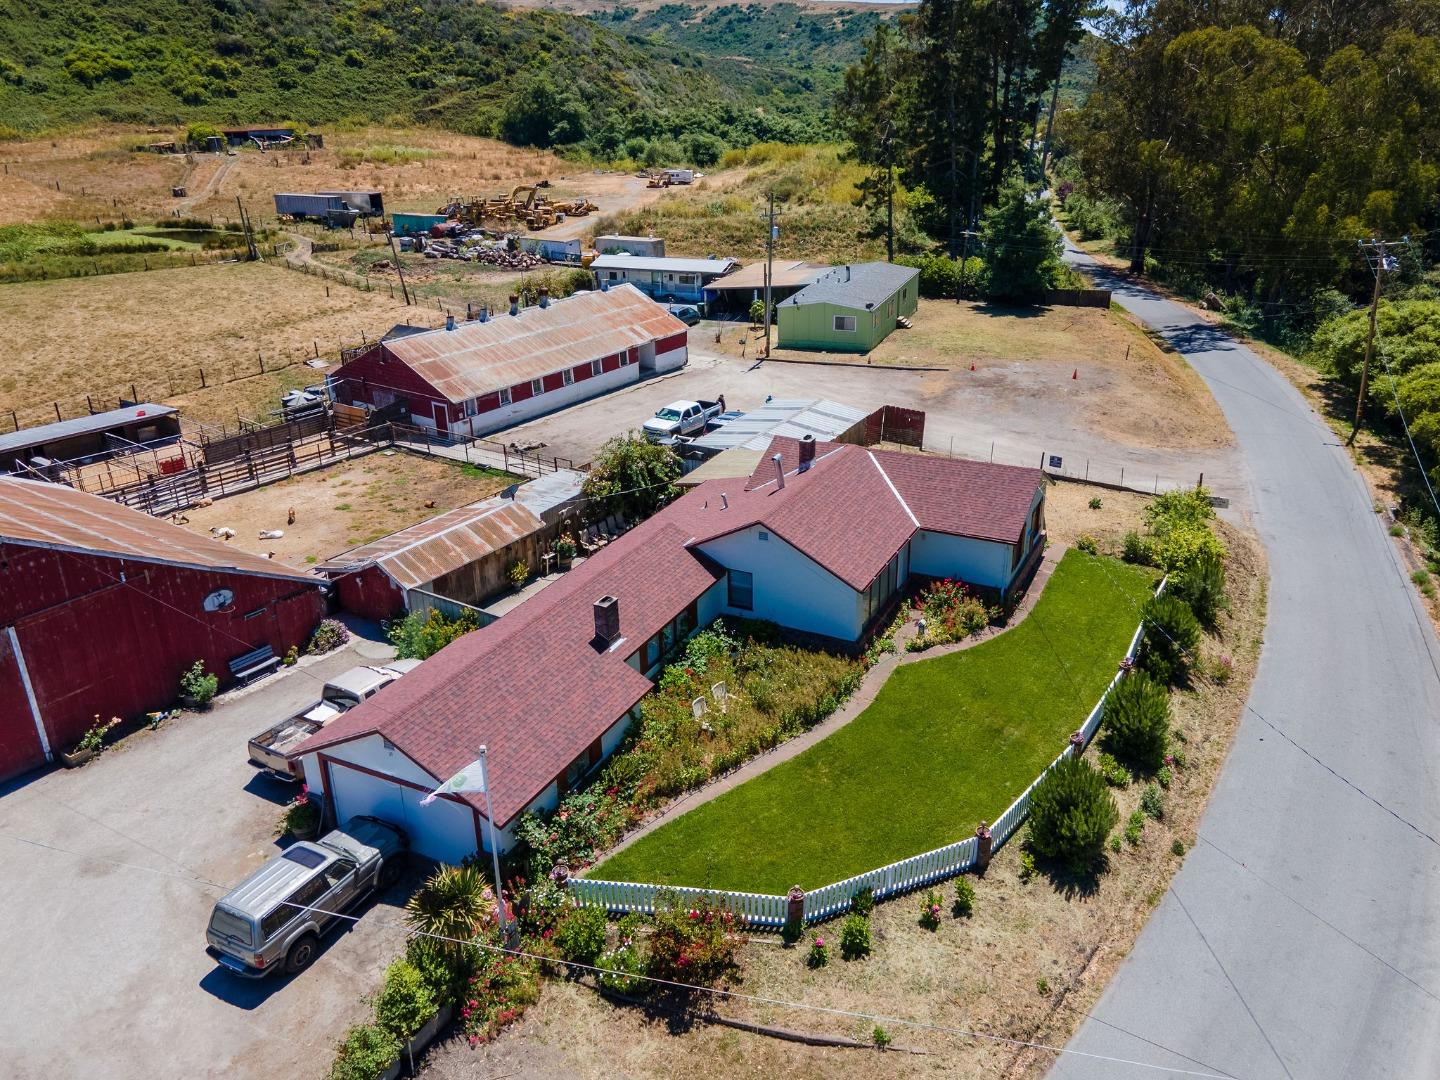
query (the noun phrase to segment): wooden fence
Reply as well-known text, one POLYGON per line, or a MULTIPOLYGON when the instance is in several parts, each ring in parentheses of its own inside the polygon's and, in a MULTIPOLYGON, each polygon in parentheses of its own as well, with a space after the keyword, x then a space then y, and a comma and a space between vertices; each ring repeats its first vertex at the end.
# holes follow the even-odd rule
POLYGON ((589 463, 578 463, 564 456, 548 456, 514 447, 501 442, 456 432, 445 432, 398 422, 390 422, 395 443, 434 456, 440 456, 498 470, 517 476, 538 477, 564 469, 582 471, 589 470, 589 463))
POLYGON ((884 405, 867 416, 865 422, 865 435, 866 445, 873 445, 882 441, 911 446, 919 448, 923 446, 926 415, 924 411, 909 409, 891 405, 884 405))
MULTIPOLYGON (((805 923, 815 923, 846 914, 856 893, 868 887, 877 900, 913 891, 957 875, 975 866, 979 854, 978 840, 974 836, 805 893, 803 909, 805 923)), ((707 899, 745 917, 751 926, 773 928, 785 925, 788 900, 785 896, 619 882, 573 877, 567 885, 577 906, 604 906, 608 912, 652 914, 663 896, 673 895, 681 899, 707 899)), ((1105 701, 1130 664, 1123 664, 1079 730, 1083 741, 1078 749, 1070 743, 991 826, 992 850, 998 850, 1018 829, 1028 814, 1032 795, 1039 783, 1062 761, 1085 749, 1100 727, 1105 701)), ((1124 659, 1133 663, 1143 637, 1143 621, 1134 631, 1124 659)), ((1156 588, 1156 596, 1164 590, 1168 578, 1156 588)))

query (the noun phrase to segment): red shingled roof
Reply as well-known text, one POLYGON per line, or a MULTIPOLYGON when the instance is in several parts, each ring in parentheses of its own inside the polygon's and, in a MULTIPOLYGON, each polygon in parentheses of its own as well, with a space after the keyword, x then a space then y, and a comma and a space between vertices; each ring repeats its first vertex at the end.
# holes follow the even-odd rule
MULTIPOLYGON (((781 455, 787 478, 781 489, 770 454, 748 481, 718 479, 701 485, 611 544, 501 620, 458 640, 391 687, 343 716, 295 750, 294 757, 378 732, 441 781, 471 761, 482 743, 489 749, 496 819, 506 825, 653 685, 624 660, 723 575, 701 550, 706 542, 754 525, 763 525, 855 589, 863 590, 918 528, 1011 543, 1020 539, 1041 476, 1038 470, 873 450, 848 444, 816 443, 814 462, 804 474, 797 472, 799 441, 776 437, 769 449, 781 455), (618 598, 622 643, 604 653, 593 644, 593 603, 607 594, 618 598)), ((484 797, 467 798, 483 814, 484 797)))

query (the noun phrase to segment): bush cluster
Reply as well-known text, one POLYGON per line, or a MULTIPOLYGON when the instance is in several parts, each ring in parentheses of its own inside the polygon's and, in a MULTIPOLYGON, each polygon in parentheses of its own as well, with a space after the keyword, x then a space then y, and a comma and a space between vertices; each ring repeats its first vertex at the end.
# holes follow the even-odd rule
POLYGON ((387 636, 397 650, 397 659, 427 659, 464 634, 479 628, 478 614, 467 609, 457 617, 452 618, 433 608, 426 612, 413 612, 387 626, 387 636))
POLYGON ((926 621, 925 636, 911 639, 906 648, 910 651, 920 651, 928 647, 959 641, 983 630, 1000 612, 989 608, 963 583, 949 578, 928 585, 916 604, 926 621))
POLYGON ((662 897, 653 920, 648 941, 647 972, 651 977, 701 986, 713 986, 723 981, 737 981, 739 969, 735 954, 745 940, 735 914, 707 899, 692 905, 681 903, 677 897, 662 897))
POLYGON ((1182 685, 1187 682, 1200 640, 1201 630, 1199 622, 1185 601, 1167 591, 1146 601, 1141 610, 1144 632, 1137 660, 1138 665, 1160 682, 1171 685, 1182 685))
POLYGON ((840 949, 842 957, 846 960, 859 960, 869 955, 872 947, 869 916, 853 911, 842 923, 840 935, 840 949))
POLYGON ((1102 852, 1106 838, 1118 820, 1118 811, 1104 779, 1083 757, 1067 757, 1055 765, 1035 789, 1031 797, 1029 845, 1036 855, 1057 861, 1076 874, 1087 873, 1094 867, 1102 852))
POLYGON ((1135 671, 1119 680, 1106 699, 1102 716, 1102 728, 1106 750, 1121 762, 1147 774, 1162 768, 1169 740, 1170 710, 1166 687, 1141 671, 1135 671))

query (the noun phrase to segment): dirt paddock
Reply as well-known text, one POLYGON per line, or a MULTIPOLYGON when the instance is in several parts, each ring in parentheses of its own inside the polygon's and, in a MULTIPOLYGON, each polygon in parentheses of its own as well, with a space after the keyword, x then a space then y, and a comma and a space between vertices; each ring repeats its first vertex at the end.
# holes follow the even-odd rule
POLYGON ((439 459, 422 457, 402 451, 383 451, 216 501, 213 505, 187 511, 189 529, 208 536, 212 528, 229 527, 237 532, 231 543, 249 553, 272 557, 286 565, 303 567, 454 508, 487 498, 514 482, 515 478, 439 459), (272 540, 260 539, 260 531, 282 530, 285 536, 272 540), (288 523, 289 510, 295 510, 295 523, 288 523))

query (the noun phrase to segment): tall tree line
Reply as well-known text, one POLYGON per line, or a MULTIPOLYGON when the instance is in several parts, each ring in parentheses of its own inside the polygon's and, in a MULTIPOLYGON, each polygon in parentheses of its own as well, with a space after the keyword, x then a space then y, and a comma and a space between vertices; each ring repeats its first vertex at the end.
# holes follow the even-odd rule
POLYGON ((1046 95, 1059 76, 1066 52, 1082 32, 1081 19, 1094 9, 1094 0, 923 0, 916 12, 898 19, 896 27, 878 26, 862 60, 847 72, 835 105, 836 121, 854 146, 857 158, 875 171, 861 194, 870 201, 887 188, 892 165, 910 188, 923 187, 935 202, 925 226, 946 241, 952 255, 959 252, 965 232, 974 227, 979 208, 989 202, 1014 167, 1024 163, 1046 95))
POLYGON ((1358 272, 1352 239, 1377 233, 1397 236, 1435 223, 1440 180, 1440 1, 1427 0, 1129 0, 1123 9, 1101 20, 1097 84, 1086 104, 1068 117, 1063 137, 1088 193, 1118 201, 1127 224, 1131 268, 1140 270, 1151 252, 1264 303, 1286 303, 1358 272))

